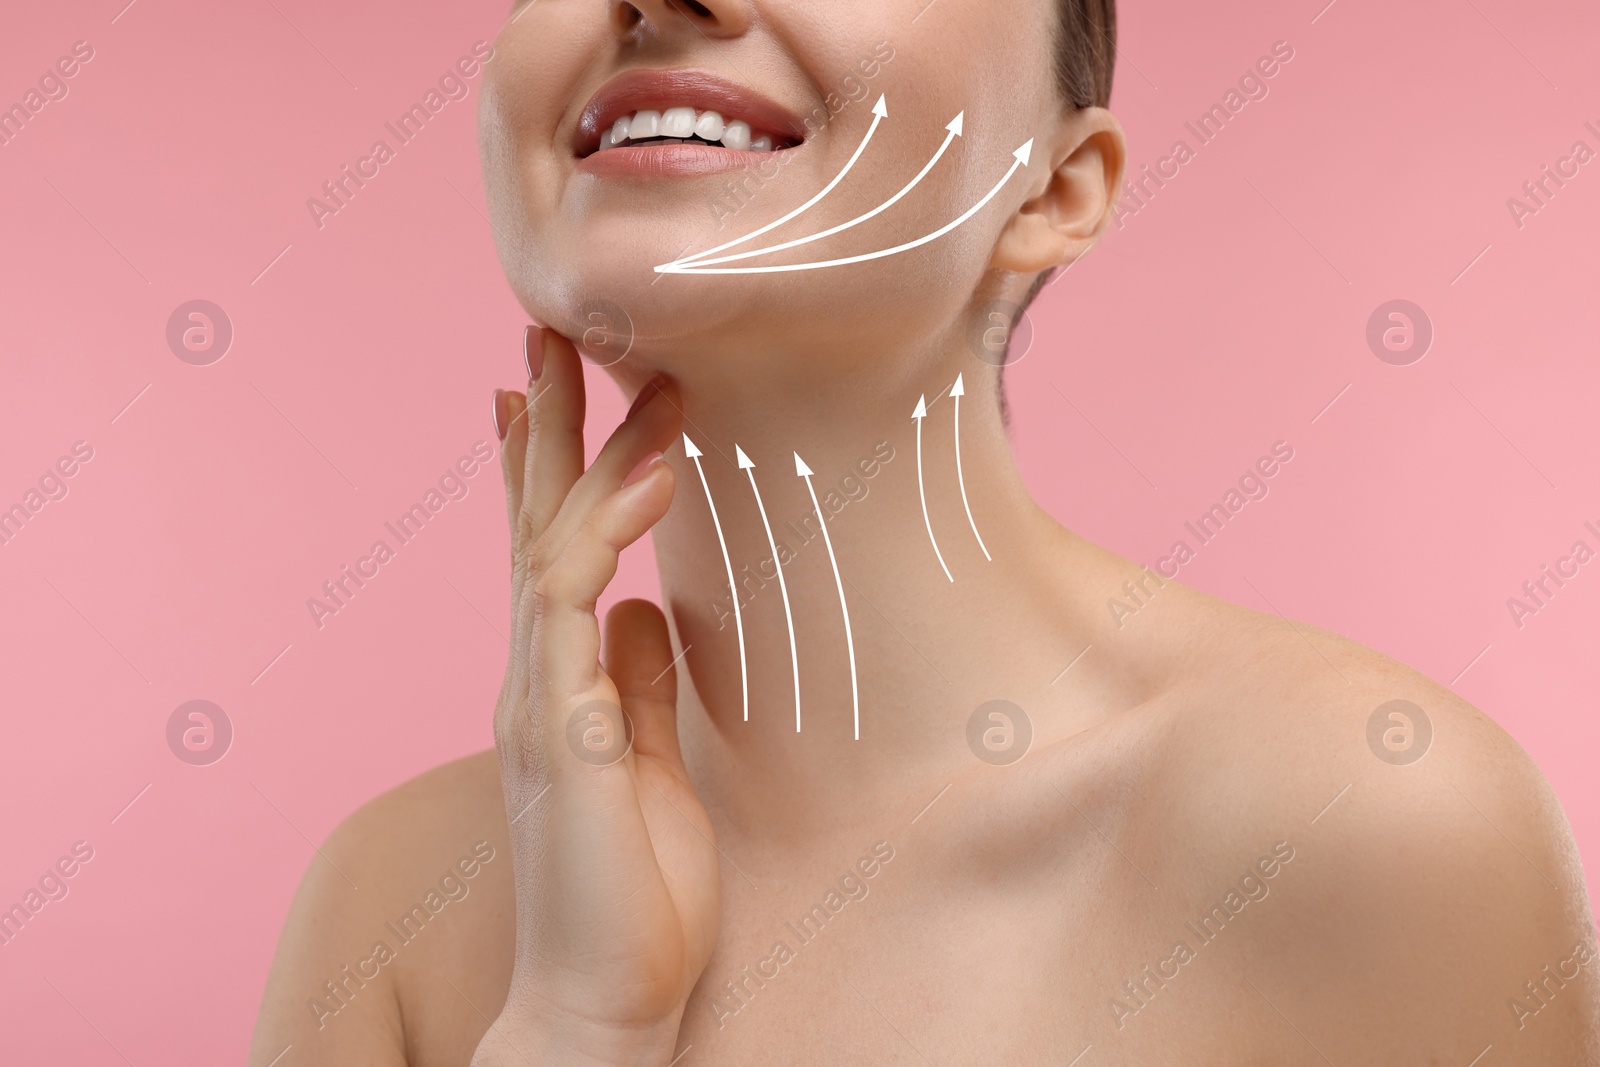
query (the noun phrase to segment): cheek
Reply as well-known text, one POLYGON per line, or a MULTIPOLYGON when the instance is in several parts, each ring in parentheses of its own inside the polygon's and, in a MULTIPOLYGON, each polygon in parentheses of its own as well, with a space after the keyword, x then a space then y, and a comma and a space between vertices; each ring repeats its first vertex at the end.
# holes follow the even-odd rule
POLYGON ((494 59, 483 67, 478 116, 480 153, 489 214, 498 242, 516 240, 513 259, 520 255, 529 230, 538 230, 558 211, 557 198, 570 150, 567 144, 557 144, 559 128, 604 23, 592 18, 575 18, 572 8, 536 3, 524 8, 522 16, 504 26, 494 42, 494 59))

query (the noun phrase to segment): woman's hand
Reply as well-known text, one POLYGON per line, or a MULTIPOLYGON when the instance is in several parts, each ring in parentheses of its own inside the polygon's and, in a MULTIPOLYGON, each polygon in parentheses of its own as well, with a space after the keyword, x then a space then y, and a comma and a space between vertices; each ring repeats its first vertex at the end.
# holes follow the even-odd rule
POLYGON ((663 1067, 671 1060, 682 1010, 712 951, 718 929, 719 869, 710 822, 686 774, 676 734, 676 678, 666 621, 657 606, 639 599, 620 603, 606 616, 605 665, 595 604, 616 571, 619 554, 667 513, 675 476, 659 454, 675 440, 681 422, 672 383, 652 381, 588 470, 583 469, 584 386, 581 360, 571 343, 553 331, 530 328, 528 395, 496 391, 495 408, 508 498, 512 551, 512 633, 509 660, 495 715, 495 737, 510 829, 516 896, 516 957, 507 1003, 479 1047, 474 1064, 653 1063, 663 1067))

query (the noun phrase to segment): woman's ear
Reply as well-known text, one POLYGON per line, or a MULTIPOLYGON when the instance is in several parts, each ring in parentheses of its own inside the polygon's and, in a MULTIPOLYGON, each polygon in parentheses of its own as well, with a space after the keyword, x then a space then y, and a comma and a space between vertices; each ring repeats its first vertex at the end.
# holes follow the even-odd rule
POLYGON ((1125 141, 1119 124, 1110 112, 1102 108, 1084 108, 1064 115, 1050 160, 1052 167, 1045 190, 1022 205, 999 236, 990 267, 1018 273, 1033 273, 1075 261, 1093 246, 1114 214, 1116 196, 1125 163, 1125 141))

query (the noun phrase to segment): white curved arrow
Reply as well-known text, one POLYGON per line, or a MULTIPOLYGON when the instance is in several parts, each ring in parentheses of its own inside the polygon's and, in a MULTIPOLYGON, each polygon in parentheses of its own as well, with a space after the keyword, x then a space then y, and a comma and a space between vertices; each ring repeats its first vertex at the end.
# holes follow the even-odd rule
POLYGON ((794 455, 797 475, 804 479, 822 530, 836 582, 843 618, 850 663, 854 724, 854 739, 859 741, 859 703, 856 664, 848 611, 840 573, 828 530, 828 525, 819 504, 811 479, 813 473, 796 451, 794 455))
POLYGON ((800 733, 801 725, 800 698, 796 644, 791 608, 779 554, 753 471, 754 464, 736 443, 736 455, 738 466, 746 472, 755 497, 772 554, 785 612, 791 656, 794 691, 796 731, 800 733))
POLYGON ((925 395, 920 397, 912 417, 916 425, 916 449, 919 495, 926 528, 937 559, 948 580, 954 581, 944 561, 931 527, 924 489, 922 454, 922 421, 926 415, 925 395))
POLYGON ((956 465, 961 496, 971 528, 987 560, 993 561, 979 533, 972 515, 965 488, 961 460, 960 427, 959 421, 960 399, 964 394, 963 374, 960 373, 950 391, 955 403, 954 426, 956 465))
POLYGON ((880 214, 899 201, 920 183, 943 156, 955 138, 963 133, 964 115, 962 111, 947 127, 947 136, 933 157, 911 181, 892 197, 877 207, 849 221, 813 235, 800 238, 766 248, 711 259, 695 258, 692 265, 699 267, 740 260, 784 250, 813 242, 852 228, 880 214))
POLYGON ((924 237, 887 249, 855 256, 823 261, 785 265, 748 267, 702 267, 693 262, 665 264, 654 268, 656 273, 688 274, 739 274, 772 273, 806 270, 845 265, 878 259, 913 249, 929 243, 945 235, 970 219, 991 201, 1009 181, 1019 168, 1029 163, 1033 143, 1031 139, 1013 153, 1014 161, 1007 173, 985 196, 958 218, 924 237))
POLYGON ((687 456, 693 460, 704 489, 725 564, 730 592, 732 596, 740 656, 743 708, 743 718, 748 722, 749 712, 747 663, 739 596, 723 531, 700 459, 702 453, 685 432, 683 439, 687 456))
POLYGON ((816 195, 786 215, 746 235, 702 252, 693 254, 655 268, 656 273, 664 273, 677 265, 692 262, 750 241, 790 221, 808 210, 830 193, 851 170, 872 139, 881 121, 887 117, 886 96, 881 96, 872 111, 874 117, 864 138, 842 170, 816 195))

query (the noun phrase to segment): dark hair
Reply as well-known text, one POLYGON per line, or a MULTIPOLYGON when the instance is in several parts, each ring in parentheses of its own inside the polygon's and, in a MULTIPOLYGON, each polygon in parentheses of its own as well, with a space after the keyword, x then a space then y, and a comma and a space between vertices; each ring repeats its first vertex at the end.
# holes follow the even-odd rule
POLYGON ((1108 106, 1111 91, 1116 51, 1116 23, 1115 0, 1064 0, 1062 16, 1057 27, 1056 70, 1058 84, 1062 97, 1077 107, 1108 106))

